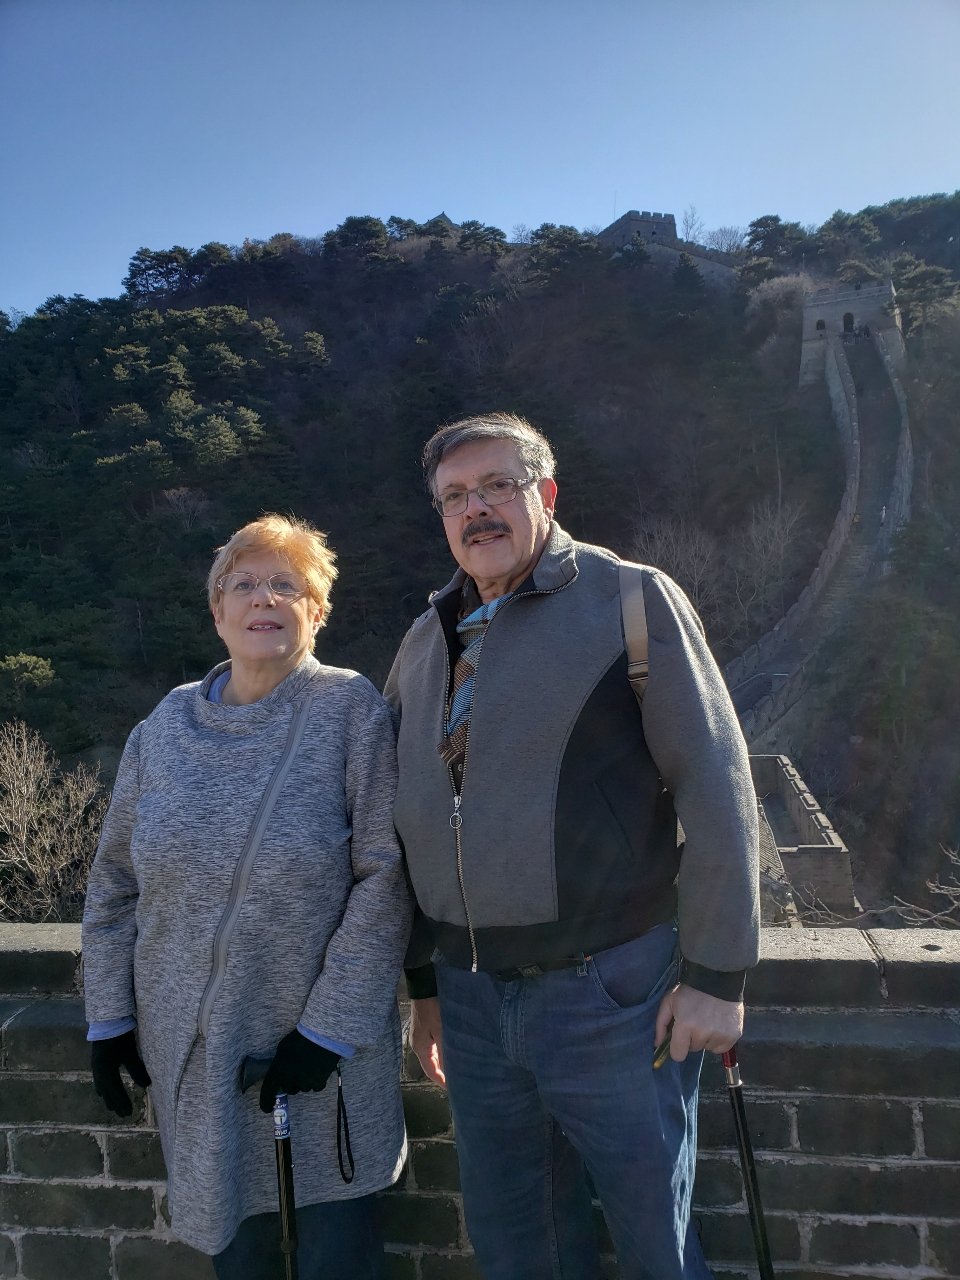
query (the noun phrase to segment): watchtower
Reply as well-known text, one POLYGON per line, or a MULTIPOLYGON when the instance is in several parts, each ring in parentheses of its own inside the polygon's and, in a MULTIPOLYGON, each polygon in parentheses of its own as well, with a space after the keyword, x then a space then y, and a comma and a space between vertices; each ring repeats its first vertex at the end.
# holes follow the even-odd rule
POLYGON ((892 280, 876 284, 828 286, 807 294, 804 301, 800 385, 815 383, 824 377, 826 336, 832 332, 847 341, 869 338, 872 332, 883 332, 892 350, 896 352, 903 350, 901 320, 892 280))
POLYGON ((627 212, 598 234, 599 241, 612 249, 619 249, 634 242, 634 237, 639 234, 647 244, 660 244, 674 247, 678 245, 677 229, 674 215, 657 212, 631 210, 627 212))

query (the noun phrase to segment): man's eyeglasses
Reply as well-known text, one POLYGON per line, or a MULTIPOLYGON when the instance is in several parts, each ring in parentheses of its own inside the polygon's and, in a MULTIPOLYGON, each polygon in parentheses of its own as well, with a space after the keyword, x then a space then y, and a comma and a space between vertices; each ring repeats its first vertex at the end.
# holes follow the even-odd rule
POLYGON ((307 584, 299 574, 288 572, 276 573, 266 578, 261 578, 249 572, 233 572, 224 575, 217 580, 216 586, 224 595, 252 595, 263 582, 274 596, 292 598, 307 594, 307 584))
POLYGON ((475 493, 481 502, 490 506, 502 505, 514 499, 519 491, 536 482, 530 477, 520 480, 510 477, 498 477, 472 489, 455 489, 447 490, 433 498, 433 505, 442 517, 452 517, 463 513, 467 509, 470 495, 475 493))

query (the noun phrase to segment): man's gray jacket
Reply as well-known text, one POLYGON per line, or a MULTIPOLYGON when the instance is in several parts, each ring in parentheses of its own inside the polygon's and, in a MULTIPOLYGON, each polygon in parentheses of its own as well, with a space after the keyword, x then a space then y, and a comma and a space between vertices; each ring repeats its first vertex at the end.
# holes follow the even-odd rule
MULTIPOLYGON (((684 982, 725 999, 740 998, 745 970, 757 962, 759 933, 757 808, 745 743, 729 696, 695 613, 677 584, 655 569, 644 569, 644 595, 649 635, 649 679, 641 713, 627 678, 617 557, 601 548, 573 541, 555 522, 536 568, 486 628, 478 669, 458 806, 451 772, 438 754, 452 669, 460 648, 455 629, 466 575, 460 570, 406 633, 384 691, 399 719, 399 779, 394 819, 431 941, 448 963, 491 971, 547 962, 617 945, 678 914, 684 982), (677 843, 677 817, 686 841, 677 843)), ((429 949, 407 964, 429 959, 429 949)))

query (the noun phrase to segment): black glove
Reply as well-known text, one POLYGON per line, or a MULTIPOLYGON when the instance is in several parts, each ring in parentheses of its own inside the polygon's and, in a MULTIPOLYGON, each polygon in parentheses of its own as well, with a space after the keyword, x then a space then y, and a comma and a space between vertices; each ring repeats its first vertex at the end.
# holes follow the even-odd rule
POLYGON ((125 1067, 133 1082, 140 1087, 146 1088, 152 1083, 138 1049, 134 1031, 130 1030, 118 1036, 91 1042, 91 1067, 96 1091, 109 1110, 122 1117, 130 1116, 133 1110, 132 1101, 123 1083, 120 1073, 121 1066, 125 1067))
POLYGON ((277 1093, 295 1094, 301 1091, 323 1091, 329 1077, 336 1067, 342 1056, 313 1042, 294 1029, 281 1039, 277 1047, 274 1058, 263 1080, 260 1093, 260 1109, 266 1113, 272 1112, 277 1093))

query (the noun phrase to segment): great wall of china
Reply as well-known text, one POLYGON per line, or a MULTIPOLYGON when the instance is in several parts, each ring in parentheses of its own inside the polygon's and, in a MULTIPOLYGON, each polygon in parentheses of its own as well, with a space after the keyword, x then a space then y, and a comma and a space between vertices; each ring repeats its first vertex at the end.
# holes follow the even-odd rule
MULTIPOLYGON (((960 1275, 960 934, 946 930, 764 929, 762 960, 748 987, 750 1008, 741 1056, 760 1184, 777 1275, 790 1280, 949 1280, 960 1275)), ((84 1036, 78 925, 0 926, 0 1278, 13 1280, 213 1280, 209 1261, 172 1238, 165 1209, 163 1162, 148 1099, 138 1091, 134 1117, 123 1122, 105 1111, 93 1091, 84 1036)), ((913 455, 905 396, 898 377, 905 355, 891 287, 814 293, 805 305, 801 379, 826 378, 845 458, 845 490, 829 540, 806 587, 778 625, 725 670, 754 751, 775 742, 777 724, 806 694, 818 647, 842 620, 873 573, 881 572, 895 531, 909 518, 913 455)), ((390 1280, 479 1280, 465 1232, 449 1110, 444 1096, 408 1057, 403 1084, 412 1155, 400 1185, 382 1198, 390 1280)), ((756 1273, 729 1109, 717 1061, 708 1054, 700 1112, 701 1154, 695 1193, 696 1217, 711 1266, 720 1280, 745 1280, 756 1273)), ((824 875, 821 845, 830 846, 830 828, 787 761, 757 754, 753 764, 758 786, 781 787, 785 823, 797 831, 796 867, 812 857, 824 875)), ((604 1280, 617 1276, 614 1258, 606 1256, 604 1280)))

